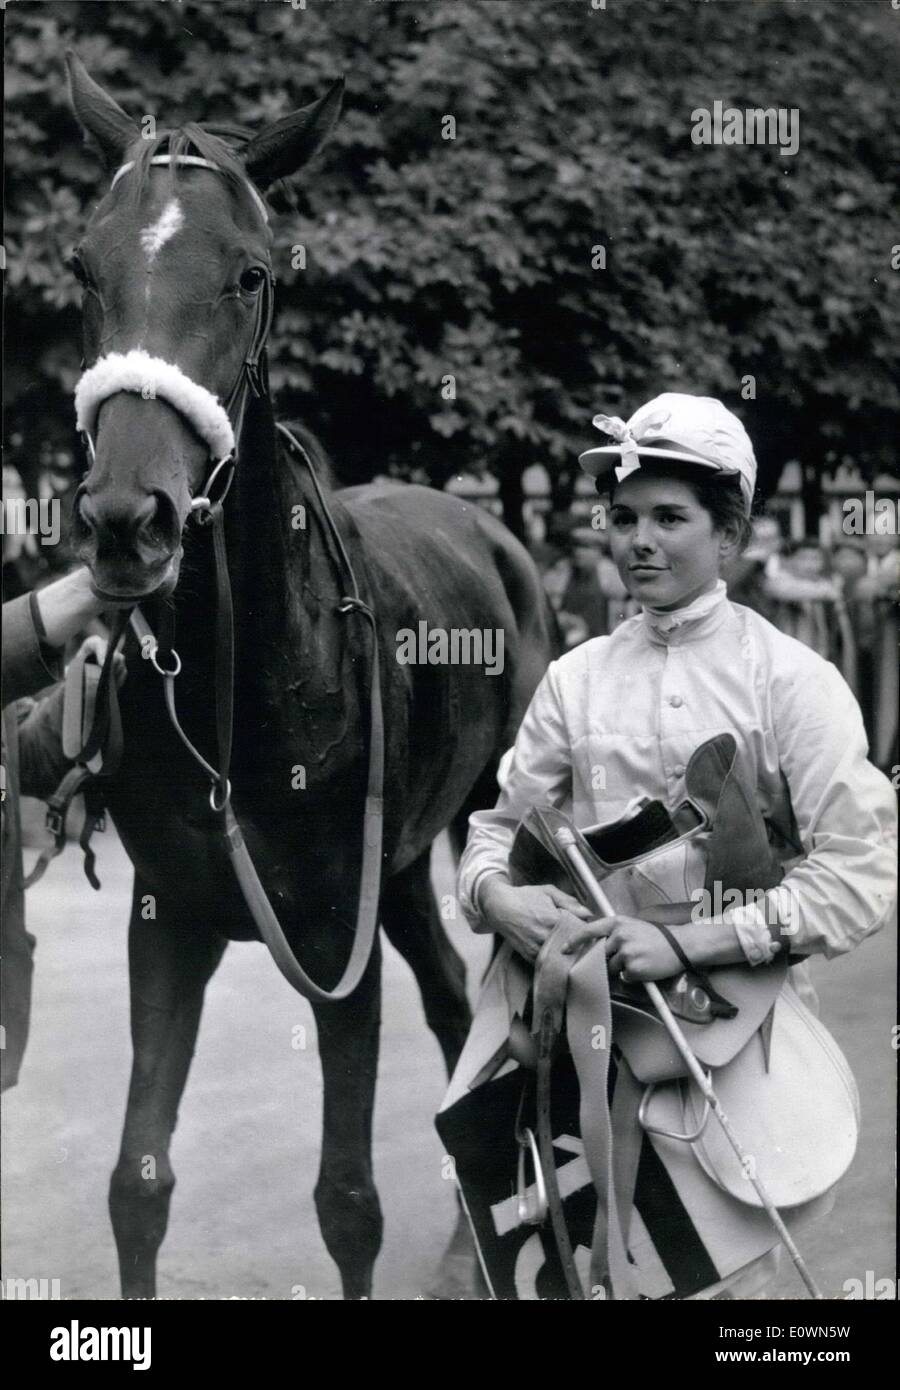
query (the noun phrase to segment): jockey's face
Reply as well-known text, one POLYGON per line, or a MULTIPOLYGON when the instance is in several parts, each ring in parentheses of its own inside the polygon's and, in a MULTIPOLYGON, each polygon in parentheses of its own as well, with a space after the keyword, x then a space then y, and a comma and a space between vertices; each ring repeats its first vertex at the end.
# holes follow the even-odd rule
POLYGON ((714 528, 711 514, 700 504, 691 486, 686 482, 637 471, 615 487, 609 514, 609 536, 612 555, 627 591, 642 605, 667 610, 683 607, 715 586, 722 564, 732 555, 734 544, 714 528))

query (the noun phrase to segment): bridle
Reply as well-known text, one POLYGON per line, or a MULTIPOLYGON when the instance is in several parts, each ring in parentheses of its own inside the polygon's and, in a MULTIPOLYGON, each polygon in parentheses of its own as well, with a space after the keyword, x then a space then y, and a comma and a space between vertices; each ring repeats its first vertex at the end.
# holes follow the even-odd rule
MULTIPOLYGON (((252 338, 236 381, 223 406, 213 394, 185 374, 176 364, 152 357, 138 349, 124 354, 113 353, 101 358, 83 373, 75 391, 77 426, 83 436, 92 462, 97 458, 92 430, 100 406, 106 398, 120 391, 150 392, 163 398, 188 419, 210 448, 214 467, 201 494, 194 498, 192 510, 200 510, 211 491, 210 485, 221 473, 226 479, 222 497, 230 486, 248 400, 268 396, 268 376, 265 352, 273 316, 275 277, 268 258, 257 302, 252 338)), ((200 156, 182 155, 175 157, 176 164, 218 171, 218 165, 200 156)), ((264 222, 268 223, 268 212, 260 195, 248 179, 243 185, 264 222)), ((135 166, 134 160, 121 165, 111 180, 110 190, 135 166)), ((170 166, 174 158, 166 153, 150 159, 151 166, 170 166)))
MULTIPOLYGON (((103 751, 103 776, 115 773, 121 754, 121 727, 113 668, 114 654, 130 623, 145 656, 163 681, 165 705, 175 733, 210 782, 210 807, 220 818, 226 848, 247 907, 276 964, 294 988, 311 1001, 342 1001, 355 991, 369 963, 378 926, 383 835, 384 735, 378 631, 374 612, 362 596, 342 537, 331 513, 310 456, 292 432, 276 421, 276 428, 309 471, 344 592, 336 607, 339 614, 361 614, 372 631, 368 767, 359 894, 353 948, 336 987, 325 991, 308 976, 297 960, 257 873, 233 809, 230 775, 234 717, 234 615, 224 524, 224 506, 238 465, 245 414, 251 397, 269 398, 266 346, 274 305, 274 277, 270 265, 261 288, 252 338, 237 380, 223 408, 209 392, 172 365, 152 358, 137 362, 132 354, 100 360, 83 375, 76 391, 77 418, 93 459, 94 447, 90 426, 103 399, 120 390, 139 390, 140 370, 153 373, 155 387, 194 423, 208 440, 228 439, 221 416, 227 417, 232 446, 219 457, 212 457, 212 467, 202 491, 192 498, 191 513, 197 524, 211 531, 215 574, 215 695, 217 767, 206 760, 186 734, 177 716, 174 684, 183 666, 174 645, 174 614, 164 605, 158 637, 138 607, 116 612, 97 692, 97 718, 77 761, 82 768, 103 751)), ((198 156, 180 155, 176 162, 217 170, 217 165, 198 156)), ((264 219, 268 217, 262 198, 248 181, 246 185, 264 219)), ((116 171, 112 186, 133 167, 133 160, 116 171)), ((170 155, 153 157, 151 164, 170 164, 170 155)))

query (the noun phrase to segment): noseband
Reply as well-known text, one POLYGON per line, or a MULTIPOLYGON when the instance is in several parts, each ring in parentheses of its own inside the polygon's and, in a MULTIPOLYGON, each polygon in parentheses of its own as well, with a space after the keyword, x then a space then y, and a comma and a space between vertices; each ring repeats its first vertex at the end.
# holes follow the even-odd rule
MULTIPOLYGON (((193 498, 191 512, 212 532, 215 575, 215 715, 218 767, 208 762, 183 730, 176 711, 175 684, 182 663, 172 643, 174 616, 169 604, 161 608, 162 640, 158 640, 138 607, 115 614, 97 694, 97 718, 77 761, 83 767, 108 745, 108 732, 120 724, 113 668, 114 654, 129 622, 145 655, 163 680, 165 704, 174 732, 211 783, 210 808, 221 820, 221 835, 248 911, 282 974, 304 997, 325 1003, 345 999, 355 991, 368 967, 378 927, 383 835, 384 734, 378 635, 375 614, 362 597, 343 539, 330 511, 310 457, 296 437, 280 422, 275 427, 308 468, 345 589, 336 611, 363 616, 372 632, 368 765, 359 892, 352 949, 340 979, 331 991, 323 989, 305 973, 286 937, 251 858, 231 803, 230 766, 234 717, 234 622, 223 507, 237 464, 245 412, 250 397, 269 397, 265 349, 273 312, 274 277, 269 265, 260 294, 253 336, 237 380, 225 405, 175 365, 137 350, 103 357, 83 374, 76 389, 76 418, 94 458, 93 433, 101 402, 121 391, 160 396, 183 415, 207 443, 214 465, 201 494, 193 498)), ((177 162, 216 170, 217 166, 200 157, 184 155, 177 162)), ((104 758, 104 776, 115 772, 118 756, 104 758)), ((264 218, 268 218, 261 198, 248 182, 247 187, 264 218)), ((112 185, 133 167, 133 161, 118 169, 112 185)), ((151 164, 171 164, 169 155, 152 158, 151 164)))

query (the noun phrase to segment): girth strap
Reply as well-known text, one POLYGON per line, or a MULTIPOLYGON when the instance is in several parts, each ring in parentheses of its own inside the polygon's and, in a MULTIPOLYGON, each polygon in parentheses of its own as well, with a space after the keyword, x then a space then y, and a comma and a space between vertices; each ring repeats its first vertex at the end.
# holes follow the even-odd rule
POLYGON ((567 1009, 567 1037, 578 1077, 580 1090, 580 1127, 587 1161, 597 1195, 597 1211, 591 1257, 591 1286, 605 1288, 614 1300, 636 1299, 637 1295, 626 1248, 630 1209, 620 1212, 616 1191, 612 1118, 608 1098, 610 1051, 612 1040, 612 1014, 604 941, 597 942, 583 954, 570 971, 567 1009))
MULTIPOLYGON (((66 843, 68 814, 73 799, 95 775, 85 766, 77 764, 67 772, 47 803, 46 825, 53 837, 52 845, 42 850, 30 873, 23 878, 23 888, 29 888, 41 879, 51 861, 62 852, 66 843)), ((95 821, 86 814, 85 827, 82 833, 82 847, 86 849, 85 871, 93 886, 99 887, 93 868, 94 857, 85 842, 89 840, 89 832, 95 828, 95 821)))
POLYGON ((104 830, 106 822, 103 794, 96 777, 86 783, 82 789, 84 808, 84 818, 81 833, 79 837, 79 845, 83 853, 83 867, 85 875, 93 888, 99 892, 101 885, 95 869, 96 857, 90 842, 95 831, 104 830))
POLYGON ((48 798, 45 824, 53 839, 51 845, 42 850, 31 871, 23 879, 23 888, 30 888, 42 878, 48 866, 66 847, 68 814, 75 796, 81 793, 84 797, 85 815, 79 842, 84 855, 84 872, 95 891, 101 886, 95 870, 95 856, 90 843, 94 831, 103 828, 104 819, 103 810, 102 781, 115 773, 120 763, 123 749, 122 728, 115 671, 115 655, 128 622, 129 611, 119 610, 111 626, 106 653, 97 688, 93 722, 85 743, 53 794, 48 798), (102 753, 102 768, 98 774, 87 765, 102 753))
POLYGON ((551 1084, 553 1060, 562 1030, 569 974, 574 958, 564 953, 563 948, 571 938, 574 926, 563 921, 544 945, 536 963, 534 989, 534 1026, 537 1036, 536 1120, 539 1151, 547 1197, 547 1204, 557 1250, 570 1298, 584 1301, 585 1295, 575 1262, 558 1184, 553 1143, 551 1107, 551 1084))
POLYGON ((78 754, 77 761, 86 765, 99 753, 103 753, 103 770, 105 775, 110 776, 117 770, 122 754, 123 741, 114 658, 128 623, 130 609, 117 610, 110 628, 106 655, 97 687, 94 722, 86 742, 78 754))
MULTIPOLYGON (((538 1137, 552 1226, 570 1298, 582 1300, 586 1297, 576 1268, 555 1177, 555 1166, 550 1129, 550 1076, 553 1048, 561 1033, 564 1014, 568 1043, 578 1076, 580 1091, 580 1125, 586 1158, 597 1196, 597 1210, 591 1256, 590 1289, 602 1288, 617 1300, 637 1298, 626 1247, 627 1229, 639 1150, 632 1141, 614 1163, 613 1125, 608 1098, 609 1063, 612 1038, 612 1014, 604 943, 598 942, 578 959, 564 950, 580 923, 563 922, 545 942, 536 965, 534 1018, 538 1033, 538 1137)), ((621 1116, 630 1093, 627 1081, 617 1110, 621 1116)))
POLYGON ((715 989, 707 973, 690 961, 674 934, 665 924, 658 920, 651 922, 662 934, 684 969, 695 977, 707 994, 710 1004, 710 1014, 714 1017, 733 1019, 738 1015, 738 1008, 715 989))

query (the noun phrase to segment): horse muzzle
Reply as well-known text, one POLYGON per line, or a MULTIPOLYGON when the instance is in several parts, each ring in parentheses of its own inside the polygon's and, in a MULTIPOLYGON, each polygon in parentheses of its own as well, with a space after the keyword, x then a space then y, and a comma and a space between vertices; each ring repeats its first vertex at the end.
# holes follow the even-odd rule
POLYGON ((175 503, 167 492, 157 489, 146 492, 133 501, 111 495, 110 490, 82 484, 76 493, 73 510, 73 536, 77 557, 90 568, 94 592, 111 605, 139 602, 153 594, 167 595, 176 587, 182 554, 181 539, 182 521, 175 503))

